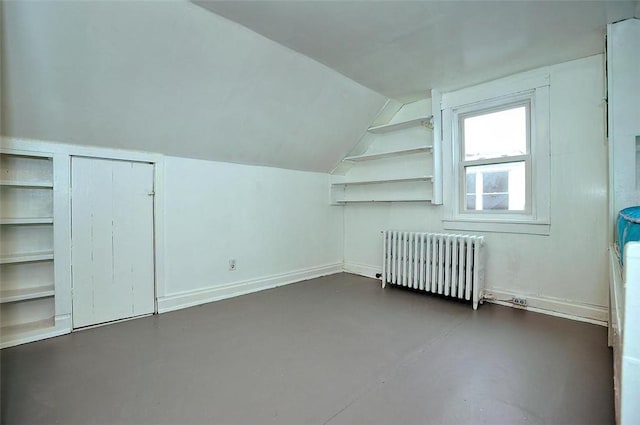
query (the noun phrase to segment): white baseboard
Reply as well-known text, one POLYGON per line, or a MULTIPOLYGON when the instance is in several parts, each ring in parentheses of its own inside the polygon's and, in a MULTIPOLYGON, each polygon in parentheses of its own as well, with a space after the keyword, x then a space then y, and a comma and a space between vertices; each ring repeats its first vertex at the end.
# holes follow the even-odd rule
POLYGON ((353 262, 345 262, 343 268, 345 272, 356 274, 376 279, 376 274, 383 272, 379 266, 374 266, 366 264, 353 262))
POLYGON ((332 274, 342 272, 342 263, 336 263, 317 267, 255 279, 230 283, 229 284, 173 294, 158 298, 158 313, 163 313, 246 294, 302 281, 332 274))
MULTIPOLYGON (((489 294, 494 296, 496 300, 490 300, 486 299, 483 301, 516 308, 523 309, 544 314, 600 325, 607 326, 608 320, 608 308, 605 306, 593 305, 570 300, 564 300, 551 297, 537 296, 513 292, 501 289, 485 289, 485 294, 489 294), (523 307, 515 305, 510 302, 501 300, 509 300, 515 296, 527 298, 528 307, 523 307)), ((344 271, 372 278, 375 278, 376 273, 381 273, 380 267, 366 264, 351 262, 344 262, 344 271)))
POLYGON ((496 300, 486 299, 483 301, 497 304, 536 312, 604 326, 608 326, 608 307, 584 303, 572 300, 566 300, 545 296, 516 293, 508 290, 487 288, 484 291, 485 296, 493 296, 496 300), (527 306, 523 307, 515 305, 508 301, 515 296, 527 299, 527 306))
POLYGON ((8 336, 3 335, 2 341, 0 343, 0 349, 6 348, 58 336, 71 333, 71 315, 69 314, 55 316, 54 326, 40 329, 34 329, 17 334, 8 336))

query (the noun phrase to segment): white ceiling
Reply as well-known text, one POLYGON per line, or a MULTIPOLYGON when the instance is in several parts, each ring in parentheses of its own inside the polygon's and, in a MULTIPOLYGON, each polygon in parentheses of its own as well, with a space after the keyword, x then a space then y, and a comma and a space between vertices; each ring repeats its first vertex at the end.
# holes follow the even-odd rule
POLYGON ((199 5, 320 62, 362 84, 389 97, 401 100, 421 98, 428 89, 451 90, 525 70, 587 56, 603 52, 603 37, 607 23, 631 17, 640 9, 636 1, 318 1, 195 1, 199 5))
POLYGON ((383 96, 314 61, 187 1, 101 1, 16 1, 2 3, 2 67, 0 115, 3 135, 114 148, 132 149, 185 157, 322 172, 330 171, 353 147, 386 101, 383 96))

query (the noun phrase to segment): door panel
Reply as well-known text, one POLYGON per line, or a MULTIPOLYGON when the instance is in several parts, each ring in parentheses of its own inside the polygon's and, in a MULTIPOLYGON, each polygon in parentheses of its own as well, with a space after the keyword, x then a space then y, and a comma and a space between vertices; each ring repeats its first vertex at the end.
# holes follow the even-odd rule
POLYGON ((154 311, 153 195, 153 165, 145 163, 74 157, 72 161, 72 266, 73 288, 73 320, 74 328, 150 313, 154 311))

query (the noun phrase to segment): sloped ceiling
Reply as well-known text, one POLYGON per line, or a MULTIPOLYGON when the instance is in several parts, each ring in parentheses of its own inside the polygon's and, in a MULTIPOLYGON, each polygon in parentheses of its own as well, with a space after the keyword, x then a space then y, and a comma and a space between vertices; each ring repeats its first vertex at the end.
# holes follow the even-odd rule
POLYGON ((267 37, 321 62, 360 83, 391 98, 408 100, 422 97, 424 92, 431 88, 450 90, 530 69, 588 56, 603 52, 605 27, 607 23, 634 16, 638 7, 635 1, 427 1, 294 1, 206 1, 196 1, 201 6, 241 24, 267 37))
POLYGON ((157 152, 170 155, 313 171, 328 172, 352 148, 386 100, 383 96, 304 56, 186 1, 165 2, 21 2, 3 2, 2 57, 2 134, 9 136, 157 152))

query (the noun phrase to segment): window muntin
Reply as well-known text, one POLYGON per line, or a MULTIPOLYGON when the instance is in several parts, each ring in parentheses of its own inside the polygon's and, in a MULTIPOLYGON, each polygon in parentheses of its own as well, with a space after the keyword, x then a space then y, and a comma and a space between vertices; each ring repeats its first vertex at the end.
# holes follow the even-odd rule
POLYGON ((458 143, 460 155, 459 166, 461 190, 460 213, 491 214, 530 213, 532 200, 530 181, 531 167, 530 142, 531 138, 530 99, 488 109, 477 109, 458 115, 459 138, 458 143))

